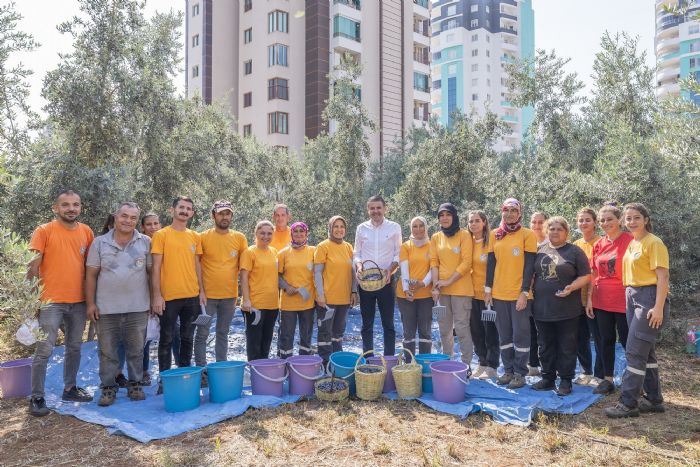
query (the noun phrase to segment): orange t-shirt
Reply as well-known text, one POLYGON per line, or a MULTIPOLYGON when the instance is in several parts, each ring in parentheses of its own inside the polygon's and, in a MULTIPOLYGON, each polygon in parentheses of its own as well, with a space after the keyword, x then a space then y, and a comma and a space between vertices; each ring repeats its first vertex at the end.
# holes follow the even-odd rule
POLYGON ((41 300, 59 303, 79 303, 85 301, 83 284, 85 273, 85 261, 90 245, 95 237, 92 231, 86 224, 77 223, 77 229, 70 230, 63 226, 58 220, 37 227, 32 236, 29 249, 42 254, 42 259, 39 270, 41 281, 43 285, 41 300))
POLYGON ((279 252, 290 244, 292 240, 291 235, 291 230, 289 227, 283 231, 279 231, 275 228, 273 231, 273 236, 271 242, 269 246, 273 247, 279 252))

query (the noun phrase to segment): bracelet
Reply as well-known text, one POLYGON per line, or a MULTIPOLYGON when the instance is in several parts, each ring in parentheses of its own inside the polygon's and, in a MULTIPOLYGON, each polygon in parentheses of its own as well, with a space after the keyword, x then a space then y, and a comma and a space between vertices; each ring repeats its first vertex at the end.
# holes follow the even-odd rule
POLYGON ((492 292, 492 288, 487 286, 484 287, 484 292, 486 293, 490 293, 492 292))

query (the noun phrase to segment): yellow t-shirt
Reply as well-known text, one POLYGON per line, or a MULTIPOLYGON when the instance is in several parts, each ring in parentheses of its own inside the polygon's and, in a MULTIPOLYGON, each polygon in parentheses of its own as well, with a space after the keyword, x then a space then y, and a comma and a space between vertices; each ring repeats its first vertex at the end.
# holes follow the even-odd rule
POLYGON ((348 242, 337 243, 327 239, 318 244, 315 251, 314 260, 314 264, 325 264, 322 276, 326 303, 330 305, 346 305, 350 304, 352 284, 352 279, 353 269, 352 264, 353 248, 348 242))
POLYGON ((242 233, 235 231, 230 231, 225 234, 220 234, 213 228, 200 234, 202 245, 201 265, 203 278, 203 285, 207 298, 220 299, 235 298, 238 294, 238 278, 240 258, 244 250, 248 248, 248 241, 242 233))
MULTIPOLYGON (((593 247, 600 238, 598 235, 594 235, 590 242, 585 242, 584 238, 580 238, 572 243, 582 249, 586 255, 590 263, 592 255, 593 247)), ((585 307, 587 303, 589 285, 585 285, 581 290, 581 294, 582 304, 585 307)))
POLYGON ((669 269, 669 257, 667 248, 661 239, 650 233, 649 233, 639 241, 633 239, 629 244, 626 252, 623 258, 623 270, 622 279, 625 286, 639 287, 657 284, 656 268, 662 268, 669 269))
POLYGON ((151 253, 162 255, 162 262, 160 274, 160 285, 161 293, 165 301, 169 301, 177 299, 195 297, 199 295, 199 285, 196 273, 195 262, 195 255, 202 255, 202 247, 200 235, 193 230, 187 229, 180 231, 176 230, 169 226, 156 232, 152 238, 151 253))
POLYGON ((273 234, 270 246, 274 248, 279 252, 286 247, 290 245, 291 241, 291 230, 289 227, 283 231, 279 231, 275 228, 273 231, 273 234))
POLYGON ((431 267, 438 268, 439 280, 449 279, 455 271, 460 273, 462 276, 449 286, 441 289, 441 294, 446 295, 469 296, 474 296, 474 291, 471 274, 472 264, 472 242, 471 235, 466 231, 462 229, 451 237, 447 237, 443 232, 438 232, 431 237, 430 247, 431 267))
POLYGON ((283 275, 284 280, 291 286, 297 288, 303 287, 309 292, 309 299, 305 301, 300 294, 288 295, 284 290, 280 290, 280 309, 286 311, 299 311, 308 310, 314 308, 315 292, 313 278, 313 266, 315 247, 311 246, 306 246, 299 249, 288 247, 284 248, 278 255, 278 272, 283 275))
POLYGON ((496 240, 495 233, 497 229, 491 230, 488 251, 493 252, 496 258, 496 265, 492 290, 492 295, 494 299, 506 301, 516 301, 522 290, 523 269, 525 252, 537 253, 537 240, 533 230, 523 227, 516 232, 508 234, 500 240, 496 240))
POLYGON ((248 281, 251 303, 253 307, 258 309, 275 310, 279 308, 279 298, 277 256, 277 252, 274 248, 260 249, 255 244, 243 251, 240 262, 240 269, 249 271, 248 277, 248 281))
POLYGON ((488 254, 487 248, 484 248, 483 239, 479 241, 472 239, 473 245, 473 252, 472 271, 471 271, 474 290, 474 298, 484 301, 484 289, 486 278, 486 273, 488 254))
MULTIPOLYGON (((399 258, 401 262, 408 261, 409 271, 409 278, 422 281, 428 273, 430 269, 430 241, 419 247, 415 245, 412 240, 408 240, 401 245, 399 258)), ((431 297, 431 284, 426 284, 426 286, 415 291, 414 298, 427 298, 431 297)), ((406 295, 400 282, 396 288, 396 296, 405 299, 406 295)))

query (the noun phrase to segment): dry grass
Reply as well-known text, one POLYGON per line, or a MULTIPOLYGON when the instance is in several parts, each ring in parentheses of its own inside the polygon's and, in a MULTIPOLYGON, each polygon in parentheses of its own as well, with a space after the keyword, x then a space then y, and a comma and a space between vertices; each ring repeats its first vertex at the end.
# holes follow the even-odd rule
POLYGON ((434 466, 495 464, 516 465, 699 465, 700 458, 700 360, 667 348, 660 354, 667 413, 627 420, 609 420, 602 415, 601 409, 614 401, 616 396, 609 397, 578 416, 538 416, 532 426, 525 428, 494 423, 488 416, 477 414, 464 420, 432 411, 418 402, 406 401, 371 402, 353 401, 333 405, 312 401, 263 410, 251 410, 242 416, 172 438, 143 445, 125 437, 108 435, 104 428, 69 417, 53 414, 38 420, 27 415, 25 401, 0 401, 0 464, 4 466, 33 465, 128 465, 132 466, 275 465, 415 465, 434 466))

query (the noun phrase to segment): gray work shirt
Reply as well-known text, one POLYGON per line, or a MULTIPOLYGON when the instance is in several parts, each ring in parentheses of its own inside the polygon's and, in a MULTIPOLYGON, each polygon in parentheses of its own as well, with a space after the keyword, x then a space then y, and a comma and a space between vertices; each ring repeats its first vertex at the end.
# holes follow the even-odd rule
POLYGON ((151 239, 147 236, 135 231, 132 238, 123 249, 114 239, 114 229, 109 232, 96 238, 91 244, 86 261, 86 266, 100 269, 97 280, 96 302, 101 314, 110 314, 148 311, 150 307, 150 301, 147 268, 151 267, 152 261, 150 253, 151 239))

